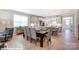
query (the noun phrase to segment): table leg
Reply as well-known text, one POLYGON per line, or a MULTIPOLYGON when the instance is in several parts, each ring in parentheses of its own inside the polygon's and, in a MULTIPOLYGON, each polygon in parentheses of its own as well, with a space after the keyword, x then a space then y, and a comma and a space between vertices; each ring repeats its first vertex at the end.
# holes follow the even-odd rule
POLYGON ((40 45, 40 47, 43 47, 43 36, 41 36, 40 45))

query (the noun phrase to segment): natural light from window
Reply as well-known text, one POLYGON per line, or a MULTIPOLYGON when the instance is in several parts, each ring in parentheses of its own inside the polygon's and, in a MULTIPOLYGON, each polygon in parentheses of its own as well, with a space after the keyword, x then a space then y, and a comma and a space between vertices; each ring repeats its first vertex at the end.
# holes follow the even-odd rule
POLYGON ((24 26, 28 26, 28 16, 16 15, 14 15, 14 27, 24 26))

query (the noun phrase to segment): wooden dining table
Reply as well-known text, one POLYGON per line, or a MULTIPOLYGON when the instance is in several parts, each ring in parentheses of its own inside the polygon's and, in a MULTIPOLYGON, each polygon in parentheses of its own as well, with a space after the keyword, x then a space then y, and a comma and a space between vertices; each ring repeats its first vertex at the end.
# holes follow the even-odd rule
POLYGON ((37 36, 40 37, 40 47, 43 47, 43 41, 45 40, 43 40, 46 35, 48 32, 49 31, 43 30, 38 30, 40 31, 36 31, 37 36))

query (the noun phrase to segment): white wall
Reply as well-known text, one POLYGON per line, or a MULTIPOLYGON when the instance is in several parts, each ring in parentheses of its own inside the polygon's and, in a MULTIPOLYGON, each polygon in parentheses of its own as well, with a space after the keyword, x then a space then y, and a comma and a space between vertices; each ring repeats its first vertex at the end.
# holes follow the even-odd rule
POLYGON ((35 28, 39 28, 40 26, 40 21, 42 18, 42 17, 30 16, 30 27, 33 22, 35 28))
POLYGON ((74 15, 74 27, 75 37, 78 38, 78 31, 79 19, 79 11, 77 11, 74 15))
POLYGON ((11 12, 4 10, 0 10, 0 31, 2 31, 6 28, 4 27, 13 27, 13 16, 11 12))

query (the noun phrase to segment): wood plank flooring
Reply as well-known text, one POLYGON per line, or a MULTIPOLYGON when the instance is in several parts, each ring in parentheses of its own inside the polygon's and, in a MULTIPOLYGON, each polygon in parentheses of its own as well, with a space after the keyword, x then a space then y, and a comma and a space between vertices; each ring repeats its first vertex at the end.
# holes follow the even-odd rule
POLYGON ((53 36, 51 37, 52 43, 48 46, 45 40, 44 45, 44 46, 42 49, 39 44, 39 42, 36 46, 34 42, 31 43, 31 42, 23 38, 23 35, 20 35, 14 36, 12 40, 6 43, 6 46, 8 46, 3 49, 12 50, 10 49, 14 50, 12 49, 17 50, 21 50, 19 49, 24 50, 79 50, 79 40, 76 39, 72 31, 68 30, 63 31, 62 33, 58 33, 58 35, 57 36, 53 36))

